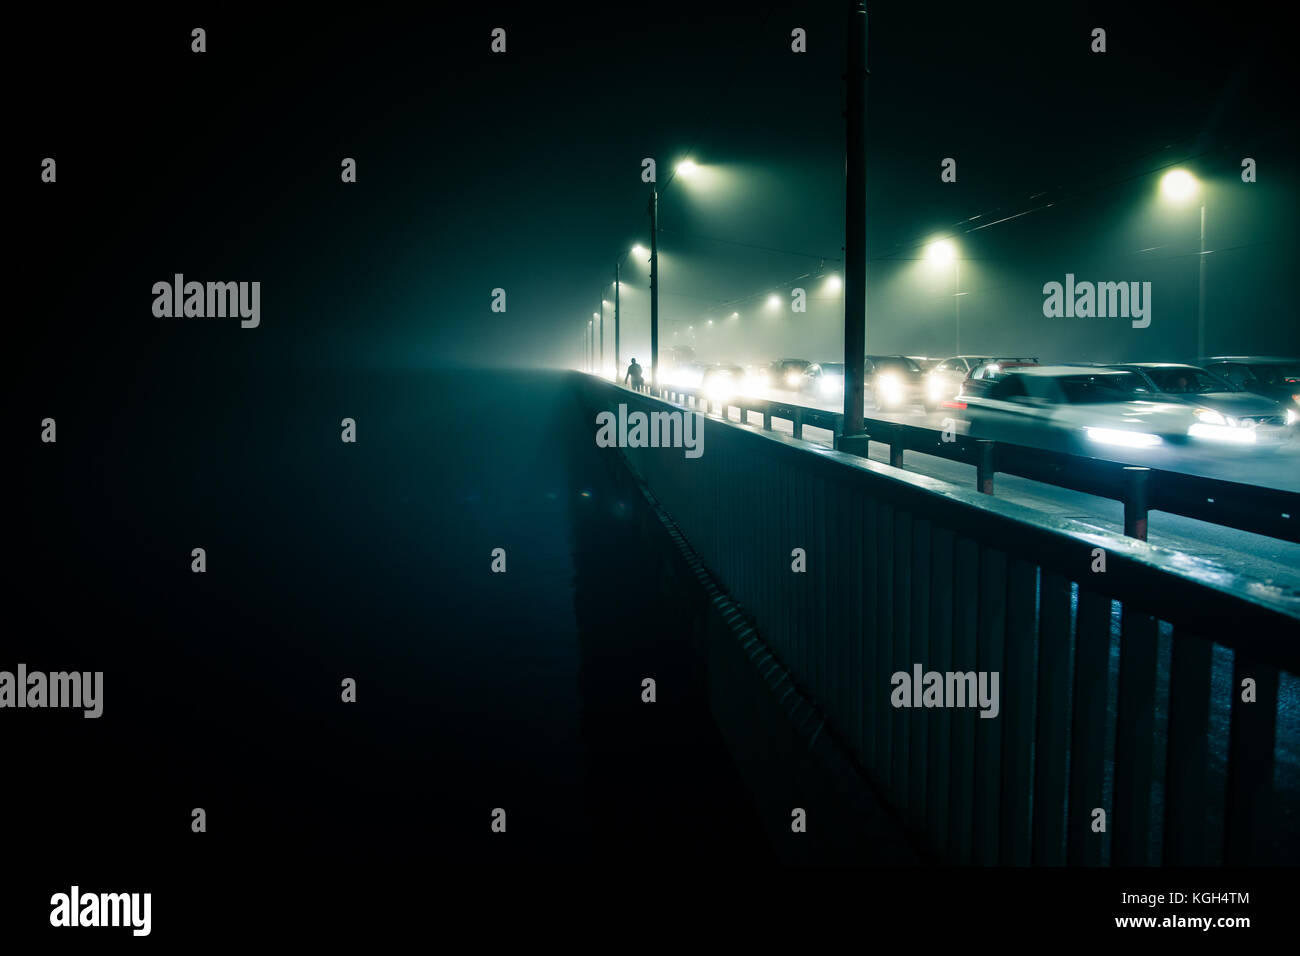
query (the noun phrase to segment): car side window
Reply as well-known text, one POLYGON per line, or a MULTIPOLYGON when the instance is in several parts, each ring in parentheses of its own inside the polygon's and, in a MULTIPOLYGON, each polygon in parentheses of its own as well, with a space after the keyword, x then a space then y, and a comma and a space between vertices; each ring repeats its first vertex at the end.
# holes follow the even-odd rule
POLYGON ((1251 376, 1247 367, 1239 364, 1229 364, 1225 366, 1224 374, 1233 385, 1240 388, 1247 384, 1251 376))
POLYGON ((1020 376, 1010 375, 999 381, 990 388, 988 395, 989 399, 1009 400, 1026 395, 1026 389, 1020 376))

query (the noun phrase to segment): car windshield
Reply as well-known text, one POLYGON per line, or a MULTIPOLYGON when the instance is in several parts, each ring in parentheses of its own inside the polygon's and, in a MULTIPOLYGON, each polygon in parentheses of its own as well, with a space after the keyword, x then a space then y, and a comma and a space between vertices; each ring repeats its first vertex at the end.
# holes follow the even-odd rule
POLYGON ((1190 367, 1175 367, 1171 368, 1153 368, 1145 370, 1160 392, 1171 394, 1189 394, 1213 392, 1227 392, 1237 390, 1223 379, 1202 370, 1190 367))
POLYGON ((820 366, 823 373, 830 375, 843 375, 843 371, 844 367, 842 363, 834 363, 832 364, 823 364, 820 366))
POLYGON ((1135 392, 1145 388, 1145 383, 1138 374, 1129 372, 1108 375, 1080 375, 1063 377, 1057 380, 1068 404, 1090 404, 1128 401, 1135 397, 1135 392))
POLYGON ((1277 386, 1285 384, 1292 384, 1300 381, 1300 364, 1257 364, 1248 366, 1252 373, 1264 384, 1270 386, 1277 386))
POLYGON ((791 361, 785 361, 781 363, 780 367, 783 372, 802 372, 808 367, 809 363, 803 361, 793 360, 791 361))
POLYGON ((919 372, 920 370, 916 363, 910 359, 898 357, 885 357, 874 360, 877 371, 884 371, 908 373, 919 372))

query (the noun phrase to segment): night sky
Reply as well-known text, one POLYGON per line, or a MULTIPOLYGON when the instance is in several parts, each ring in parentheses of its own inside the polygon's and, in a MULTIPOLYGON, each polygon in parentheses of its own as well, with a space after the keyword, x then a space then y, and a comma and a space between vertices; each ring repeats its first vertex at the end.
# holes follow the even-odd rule
MULTIPOLYGON (((584 322, 611 293, 615 260, 649 237, 641 158, 657 158, 661 191, 662 345, 690 342, 706 361, 761 361, 785 354, 825 361, 842 357, 842 298, 808 276, 837 270, 843 235, 842 5, 778 6, 612 8, 597 16, 488 8, 467 17, 288 17, 222 12, 87 18, 73 29, 30 10, 21 42, 43 71, 14 104, 17 264, 34 299, 17 331, 26 369, 48 384, 56 375, 112 385, 153 364, 220 376, 240 367, 469 364, 571 366, 580 362, 584 322), (154 319, 149 287, 179 271, 198 280, 261 280, 263 323, 254 331, 224 322, 154 319), (760 310, 765 294, 800 284, 813 296, 806 315, 760 310), (708 182, 664 181, 688 154, 710 171, 708 182), (191 20, 208 29, 208 53, 190 53, 191 20), (39 160, 57 158, 58 185, 39 182, 39 160), (489 31, 507 28, 507 54, 489 52, 489 31), (358 183, 340 183, 341 158, 358 160, 358 183), (808 53, 790 53, 790 30, 807 29, 808 53), (506 289, 507 312, 490 311, 492 289, 506 289)), ((1288 297, 1296 246, 1295 131, 1282 102, 1291 84, 1280 34, 1251 19, 1197 9, 1136 11, 1129 7, 884 4, 870 8, 868 123, 868 350, 950 355, 954 344, 953 275, 923 259, 926 240, 949 235, 959 242, 962 351, 1027 351, 1062 360, 1193 358, 1198 210, 1160 202, 1158 171, 1182 163, 1207 183, 1209 351, 1294 354, 1300 342, 1288 297), (1080 279, 1153 282, 1153 326, 1137 331, 1121 320, 1044 319, 1041 286, 1070 272, 1080 279), (1089 53, 1091 28, 1108 29, 1108 53, 1089 53), (1259 182, 1240 183, 1241 157, 1258 160, 1259 182), (942 158, 958 159, 958 182, 939 182, 942 158)), ((625 262, 623 358, 648 350, 647 267, 625 262)), ((605 344, 612 363, 612 309, 605 344)))

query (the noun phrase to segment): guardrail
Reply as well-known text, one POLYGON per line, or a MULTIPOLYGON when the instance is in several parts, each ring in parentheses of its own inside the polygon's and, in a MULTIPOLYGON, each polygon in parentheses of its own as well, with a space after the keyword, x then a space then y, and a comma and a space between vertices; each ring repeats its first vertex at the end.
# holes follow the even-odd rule
MULTIPOLYGON (((886 420, 866 419, 866 439, 889 445, 891 466, 904 467, 904 452, 912 451, 976 466, 976 488, 992 495, 995 473, 1004 473, 1125 503, 1125 533, 1146 540, 1149 510, 1164 512, 1293 542, 1300 542, 1300 494, 1222 479, 1193 475, 957 434, 945 435, 942 430, 886 420)), ((763 414, 763 427, 770 430, 773 417, 792 421, 794 437, 801 438, 804 424, 831 430, 838 448, 843 431, 843 414, 791 404, 737 396, 722 400, 690 387, 664 386, 665 396, 689 407, 720 408, 723 418, 729 418, 729 408, 739 408, 741 421, 746 421, 749 411, 763 414)))
MULTIPOLYGON (((915 837, 936 857, 956 863, 1189 865, 1274 862, 1281 831, 1275 828, 1275 741, 1280 693, 1292 709, 1300 696, 1300 595, 1209 562, 847 454, 760 430, 738 428, 705 416, 703 455, 692 460, 676 448, 625 448, 620 451, 772 648, 915 837), (981 719, 973 707, 899 707, 891 703, 895 673, 911 674, 918 663, 927 672, 1001 674, 998 718, 981 719), (795 548, 803 549, 806 570, 792 570, 795 548)), ((576 377, 586 411, 672 411, 668 402, 587 376, 576 377)), ((1296 792, 1282 794, 1294 816, 1296 792)))

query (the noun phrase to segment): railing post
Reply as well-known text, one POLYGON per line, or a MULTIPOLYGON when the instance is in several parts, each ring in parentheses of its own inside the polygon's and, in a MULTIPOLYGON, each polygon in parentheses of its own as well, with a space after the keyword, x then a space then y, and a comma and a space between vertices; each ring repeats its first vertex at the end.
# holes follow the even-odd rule
POLYGON ((763 412, 763 428, 766 430, 771 430, 772 415, 771 414, 770 405, 764 407, 763 412))
POLYGON ((977 489, 982 493, 992 495, 994 491, 994 453, 995 443, 991 440, 977 440, 977 489))
POLYGON ((904 455, 903 432, 901 426, 893 426, 890 431, 890 465, 899 468, 904 468, 904 455))
POLYGON ((803 423, 802 410, 796 407, 793 418, 793 437, 801 440, 803 423))
POLYGON ((1150 468, 1142 466, 1125 466, 1124 471, 1124 535, 1147 541, 1148 511, 1148 485, 1150 468))

